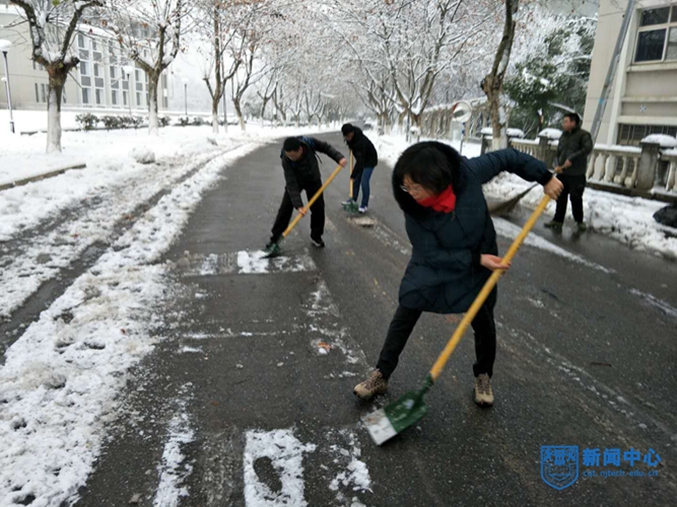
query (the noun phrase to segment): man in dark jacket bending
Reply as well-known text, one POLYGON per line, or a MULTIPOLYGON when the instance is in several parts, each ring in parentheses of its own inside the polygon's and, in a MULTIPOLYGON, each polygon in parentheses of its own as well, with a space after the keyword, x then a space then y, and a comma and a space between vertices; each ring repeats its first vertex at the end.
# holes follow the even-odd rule
MULTIPOLYGON (((319 169, 317 151, 327 155, 343 167, 347 165, 345 157, 328 143, 312 137, 289 137, 284 142, 281 157, 285 180, 285 192, 273 228, 270 242, 266 248, 279 241, 283 233, 288 226, 294 209, 305 215, 301 192, 305 190, 308 201, 321 188, 322 184, 321 174, 319 169)), ((322 238, 324 231, 325 219, 324 200, 322 195, 311 207, 311 241, 314 246, 321 248, 325 246, 322 238)))
POLYGON ((554 219, 545 226, 556 231, 561 231, 567 210, 567 199, 571 200, 573 216, 579 232, 585 231, 587 227, 583 220, 583 195, 586 184, 587 157, 593 150, 593 143, 590 133, 580 127, 581 120, 577 113, 570 113, 565 116, 562 124, 564 132, 559 141, 557 151, 557 166, 554 171, 558 173, 558 178, 564 184, 564 189, 558 200, 554 219))

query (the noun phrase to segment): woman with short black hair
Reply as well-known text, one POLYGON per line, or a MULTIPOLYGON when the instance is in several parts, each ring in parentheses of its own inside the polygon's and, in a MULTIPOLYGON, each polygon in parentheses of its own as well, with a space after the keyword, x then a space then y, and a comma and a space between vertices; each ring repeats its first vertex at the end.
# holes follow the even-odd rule
MULTIPOLYGON (((392 320, 375 369, 365 381, 354 387, 356 396, 368 399, 387 390, 388 380, 398 364, 399 357, 422 312, 457 314, 466 312, 494 270, 510 268, 499 258, 495 231, 481 187, 505 169, 529 181, 536 181, 543 185, 546 194, 555 200, 562 189, 562 184, 539 160, 512 149, 501 150, 472 159, 464 158, 450 146, 437 142, 422 142, 409 147, 400 157, 393 171, 392 182, 394 195, 404 213, 407 233, 412 245, 412 255, 399 289, 399 305, 392 320)), ((473 366, 475 401, 480 406, 492 406, 494 398, 490 382, 496 351, 496 332, 493 312, 497 296, 495 288, 472 322, 475 338, 476 361, 473 366)))

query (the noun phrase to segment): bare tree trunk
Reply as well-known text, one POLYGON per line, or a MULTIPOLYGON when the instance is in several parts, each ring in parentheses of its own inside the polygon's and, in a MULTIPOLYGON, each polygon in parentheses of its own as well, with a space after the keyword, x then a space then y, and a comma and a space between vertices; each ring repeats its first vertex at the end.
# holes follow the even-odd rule
POLYGON ((246 126, 245 119, 242 113, 240 101, 240 97, 236 96, 234 97, 233 98, 233 102, 236 113, 239 120, 241 130, 244 132, 246 131, 246 126))
POLYGON ((148 82, 149 104, 149 135, 159 136, 158 113, 158 88, 160 75, 154 71, 149 73, 148 74, 148 82))
POLYGON ((54 152, 61 152, 61 139, 62 135, 61 120, 61 109, 63 90, 68 73, 68 68, 58 64, 50 66, 47 70, 49 77, 48 116, 48 130, 46 151, 49 153, 54 152))
POLYGON ((503 36, 499 44, 491 71, 482 82, 482 87, 487 97, 493 134, 492 145, 492 151, 508 147, 507 130, 507 114, 503 94, 503 87, 505 75, 507 71, 515 32, 514 14, 517 12, 519 0, 505 0, 505 20, 503 36))
POLYGON ((263 98, 262 106, 260 111, 261 119, 261 125, 263 128, 264 124, 264 120, 266 108, 268 103, 269 99, 263 98))

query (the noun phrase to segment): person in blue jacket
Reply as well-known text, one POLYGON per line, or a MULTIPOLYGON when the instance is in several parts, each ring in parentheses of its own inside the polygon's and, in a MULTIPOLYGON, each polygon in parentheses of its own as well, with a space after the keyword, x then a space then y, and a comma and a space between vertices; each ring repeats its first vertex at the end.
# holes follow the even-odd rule
MULTIPOLYGON (((502 171, 512 172, 528 181, 535 181, 544 186, 544 193, 556 200, 564 186, 539 160, 512 149, 499 150, 473 159, 464 158, 450 146, 437 142, 422 142, 409 147, 400 157, 393 171, 392 182, 394 195, 404 214, 407 234, 412 245, 412 255, 400 286, 398 307, 392 320, 375 369, 366 380, 355 386, 354 393, 361 398, 368 399, 387 390, 388 380, 398 364, 399 357, 422 312, 459 314, 467 311, 494 269, 509 269, 499 257, 495 231, 481 187, 502 171)), ((495 400, 490 382, 496 351, 496 333, 493 310, 498 296, 495 288, 471 324, 475 335, 476 362, 473 366, 475 402, 481 406, 491 406, 495 400)))

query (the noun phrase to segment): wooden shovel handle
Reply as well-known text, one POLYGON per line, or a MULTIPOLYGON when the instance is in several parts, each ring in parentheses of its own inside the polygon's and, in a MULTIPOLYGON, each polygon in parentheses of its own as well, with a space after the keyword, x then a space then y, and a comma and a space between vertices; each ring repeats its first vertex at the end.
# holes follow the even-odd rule
MULTIPOLYGON (((505 271, 506 270, 495 270, 487 281, 458 326, 447 344, 430 371, 433 381, 438 379, 449 358, 469 326, 505 271)), ((549 196, 544 196, 539 204, 526 223, 517 237, 513 242, 503 258, 503 263, 510 262, 535 224, 550 200, 549 196)))
POLYGON ((353 194, 353 184, 354 186, 353 177, 353 153, 351 149, 350 152, 350 163, 349 168, 350 166, 349 186, 350 186, 349 191, 349 197, 352 198, 353 194))
MULTIPOLYGON (((303 209, 306 214, 310 208, 320 196, 326 188, 333 180, 336 177, 343 167, 339 164, 329 177, 324 183, 321 187, 314 195, 303 209)), ((298 213, 297 215, 284 232, 283 234, 283 238, 286 238, 288 235, 298 223, 304 215, 302 213, 298 213)))

